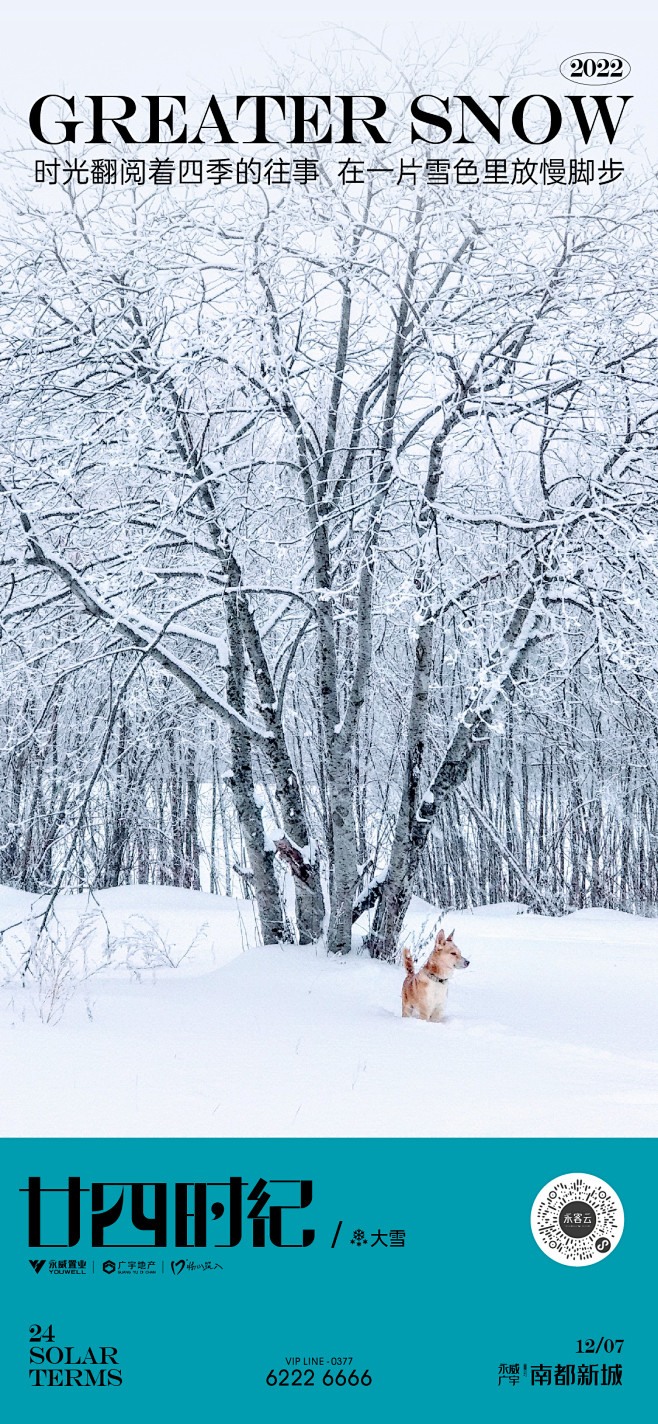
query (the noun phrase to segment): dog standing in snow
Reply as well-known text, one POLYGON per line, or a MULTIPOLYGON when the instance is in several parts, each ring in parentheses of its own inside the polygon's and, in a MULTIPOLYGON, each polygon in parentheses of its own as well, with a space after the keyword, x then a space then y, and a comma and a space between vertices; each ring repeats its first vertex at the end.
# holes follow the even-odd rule
POLYGON ((407 947, 403 951, 403 961, 407 974, 402 987, 402 1017, 417 1015, 425 1021, 440 1022, 444 1012, 447 997, 448 981, 455 969, 468 967, 469 961, 464 958, 453 940, 454 929, 447 938, 442 928, 436 938, 432 951, 423 967, 416 971, 411 953, 407 947))

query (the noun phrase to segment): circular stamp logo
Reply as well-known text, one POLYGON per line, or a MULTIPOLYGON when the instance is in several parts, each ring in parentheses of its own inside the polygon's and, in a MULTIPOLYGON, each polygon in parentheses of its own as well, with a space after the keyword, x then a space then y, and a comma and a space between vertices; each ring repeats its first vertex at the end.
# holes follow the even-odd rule
POLYGON ((569 1266, 586 1266, 601 1260, 615 1248, 621 1238, 624 1222, 624 1214, 620 1199, 609 1185, 597 1177, 585 1174, 567 1174, 548 1183, 535 1198, 531 1213, 531 1228, 536 1243, 545 1254, 556 1261, 569 1266))

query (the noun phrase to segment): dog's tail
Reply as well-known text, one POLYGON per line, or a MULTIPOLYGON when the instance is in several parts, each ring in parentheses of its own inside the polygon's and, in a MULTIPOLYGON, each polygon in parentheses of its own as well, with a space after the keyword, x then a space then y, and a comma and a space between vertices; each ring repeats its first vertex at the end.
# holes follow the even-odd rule
POLYGON ((413 958, 409 949, 405 947, 402 952, 402 956, 403 964, 408 974, 413 975, 415 971, 413 958))

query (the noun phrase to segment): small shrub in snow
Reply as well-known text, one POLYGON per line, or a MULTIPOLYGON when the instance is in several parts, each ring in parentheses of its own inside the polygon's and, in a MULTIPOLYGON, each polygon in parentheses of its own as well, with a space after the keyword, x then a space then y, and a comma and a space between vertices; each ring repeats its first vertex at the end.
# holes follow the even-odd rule
MULTIPOLYGON (((79 990, 95 976, 109 970, 127 971, 139 981, 144 972, 155 972, 160 969, 176 969, 205 938, 208 924, 201 925, 185 949, 179 949, 167 939, 154 923, 140 916, 130 917, 121 935, 111 935, 103 913, 96 909, 81 916, 73 928, 66 927, 53 915, 43 927, 40 920, 27 921, 11 939, 7 934, 0 936, 2 952, 2 981, 5 986, 19 986, 43 1023, 53 1025, 60 1021, 67 1006, 79 990)), ((87 1003, 87 1014, 91 1018, 91 1009, 87 1003)))

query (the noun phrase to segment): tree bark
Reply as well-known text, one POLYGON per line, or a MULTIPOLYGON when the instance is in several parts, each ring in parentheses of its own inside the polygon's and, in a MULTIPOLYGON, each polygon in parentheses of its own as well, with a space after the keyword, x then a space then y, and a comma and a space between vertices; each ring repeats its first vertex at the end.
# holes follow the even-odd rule
POLYGON ((428 680, 431 672, 432 619, 425 625, 418 639, 408 738, 407 773, 387 874, 377 891, 377 906, 368 943, 371 955, 391 961, 395 960, 402 923, 410 902, 420 857, 442 801, 466 779, 470 765, 484 742, 488 741, 490 726, 495 708, 513 685, 538 637, 536 627, 539 614, 536 584, 531 583, 520 598, 489 668, 488 684, 475 696, 465 710, 445 755, 422 798, 418 792, 418 771, 422 755, 422 731, 426 713, 428 680))
MULTIPOLYGON (((253 886, 264 944, 284 942, 289 938, 275 871, 274 849, 267 847, 261 811, 256 799, 251 754, 251 741, 247 729, 236 720, 231 723, 230 736, 232 771, 229 780, 253 877, 253 886)), ((232 706, 243 715, 245 710, 245 656, 234 596, 228 595, 226 602, 226 613, 230 662, 227 677, 227 691, 232 706)))

